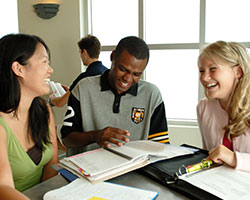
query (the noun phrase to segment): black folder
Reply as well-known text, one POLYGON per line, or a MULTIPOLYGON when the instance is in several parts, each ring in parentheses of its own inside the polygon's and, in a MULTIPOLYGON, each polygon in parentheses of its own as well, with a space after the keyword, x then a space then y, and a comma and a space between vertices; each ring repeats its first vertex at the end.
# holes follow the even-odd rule
POLYGON ((175 174, 179 169, 182 165, 188 166, 191 165, 201 162, 201 160, 207 157, 208 155, 208 151, 184 144, 185 145, 181 145, 181 146, 194 148, 198 150, 198 151, 193 154, 181 156, 170 159, 165 160, 155 163, 151 164, 140 169, 139 170, 142 174, 147 176, 160 183, 186 196, 192 199, 197 200, 216 200, 220 199, 220 198, 185 181, 176 177, 175 174))

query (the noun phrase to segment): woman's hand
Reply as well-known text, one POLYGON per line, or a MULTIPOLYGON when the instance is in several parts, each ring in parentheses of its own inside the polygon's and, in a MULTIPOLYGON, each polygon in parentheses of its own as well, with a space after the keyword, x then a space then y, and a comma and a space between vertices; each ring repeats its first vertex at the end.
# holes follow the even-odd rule
POLYGON ((235 152, 232 151, 225 146, 221 144, 209 151, 209 155, 208 159, 210 159, 214 161, 215 163, 219 163, 220 164, 225 163, 232 167, 235 167, 236 165, 236 157, 235 152))

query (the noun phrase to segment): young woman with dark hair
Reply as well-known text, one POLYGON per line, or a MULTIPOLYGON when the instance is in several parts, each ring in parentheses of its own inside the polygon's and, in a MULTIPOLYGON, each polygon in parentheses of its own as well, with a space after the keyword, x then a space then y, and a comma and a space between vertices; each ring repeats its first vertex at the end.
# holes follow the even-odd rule
POLYGON ((3 185, 17 189, 19 191, 23 191, 35 185, 44 180, 56 175, 56 171, 49 166, 58 162, 57 141, 53 116, 52 112, 45 100, 39 97, 49 93, 50 89, 49 86, 50 76, 53 71, 49 64, 49 49, 42 39, 36 36, 24 34, 10 34, 0 38, 0 163, 1 167, 0 174, 0 186, 3 185))

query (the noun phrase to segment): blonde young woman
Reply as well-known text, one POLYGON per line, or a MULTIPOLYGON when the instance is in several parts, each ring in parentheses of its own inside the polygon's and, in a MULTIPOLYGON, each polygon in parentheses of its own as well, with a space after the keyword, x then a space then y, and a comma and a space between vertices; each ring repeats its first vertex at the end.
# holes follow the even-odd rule
POLYGON ((200 101, 197 107, 197 113, 200 130, 202 137, 203 147, 209 151, 209 159, 210 159, 217 163, 224 163, 236 169, 248 171, 250 172, 250 73, 250 60, 246 49, 241 43, 218 41, 211 44, 202 51, 198 59, 198 64, 200 72, 200 81, 204 88, 207 99, 204 99, 200 101))
POLYGON ((0 194, 0 199, 8 199, 8 194, 13 199, 21 199, 21 192, 55 175, 56 171, 49 166, 58 162, 57 141, 53 116, 50 108, 45 101, 40 96, 48 94, 50 90, 48 82, 53 69, 49 65, 49 49, 40 37, 23 34, 11 34, 5 36, 0 39, 0 164, 1 168, 0 173, 0 190, 10 191, 0 194))

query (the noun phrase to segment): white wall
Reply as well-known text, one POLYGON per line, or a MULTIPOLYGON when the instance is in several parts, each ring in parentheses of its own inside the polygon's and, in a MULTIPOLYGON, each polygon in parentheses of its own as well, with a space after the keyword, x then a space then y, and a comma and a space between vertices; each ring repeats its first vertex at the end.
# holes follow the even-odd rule
MULTIPOLYGON (((35 34, 43 38, 49 47, 51 51, 52 60, 51 64, 54 70, 52 77, 54 81, 63 83, 69 86, 81 70, 81 63, 77 45, 77 41, 83 36, 85 31, 84 26, 80 26, 80 16, 83 16, 83 13, 80 13, 80 5, 81 0, 56 0, 60 4, 59 11, 55 17, 47 20, 39 18, 34 11, 32 5, 43 1, 39 0, 18 0, 19 31, 22 33, 35 34)), ((185 143, 201 147, 201 140, 198 127, 174 126, 169 125, 170 142, 177 145, 185 143)), ((59 124, 61 123, 65 112, 65 108, 53 108, 54 110, 56 123, 59 124)))
POLYGON ((169 128, 169 132, 170 142, 173 144, 180 145, 185 143, 191 145, 196 146, 201 148, 202 147, 202 143, 200 135, 199 128, 196 126, 197 127, 179 126, 175 126, 169 125, 168 128, 169 128))
POLYGON ((7 1, 0 1, 0 26, 1 24, 0 33, 0 38, 5 35, 11 33, 18 33, 18 25, 17 6, 17 1, 15 0, 9 0, 7 1))

